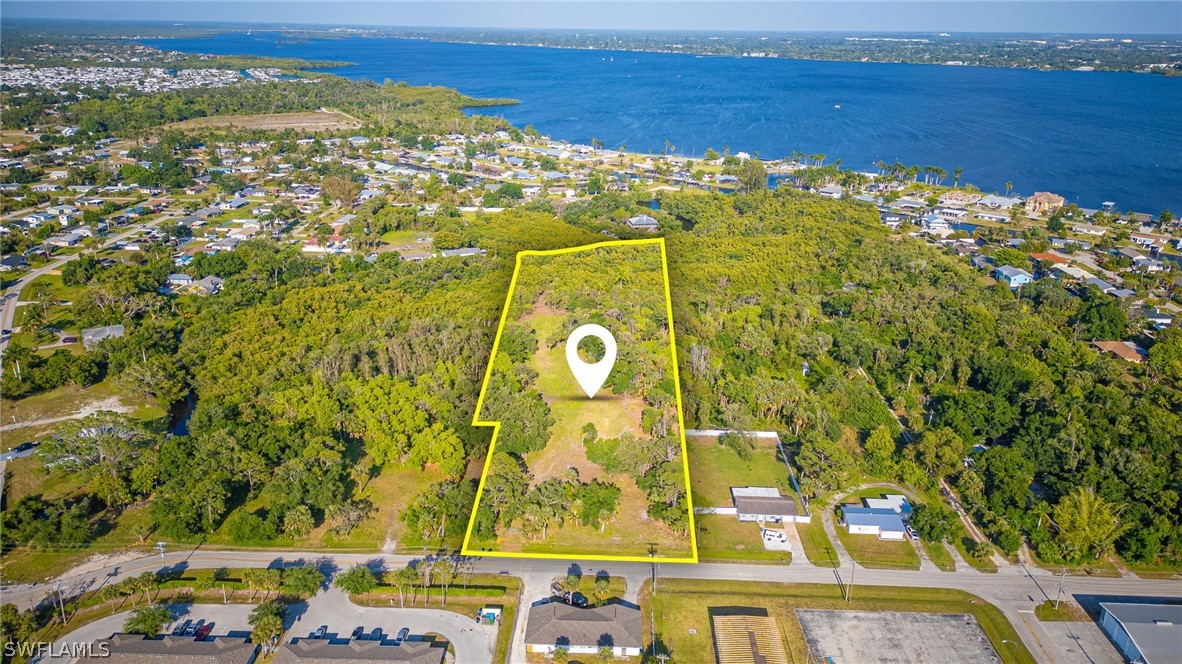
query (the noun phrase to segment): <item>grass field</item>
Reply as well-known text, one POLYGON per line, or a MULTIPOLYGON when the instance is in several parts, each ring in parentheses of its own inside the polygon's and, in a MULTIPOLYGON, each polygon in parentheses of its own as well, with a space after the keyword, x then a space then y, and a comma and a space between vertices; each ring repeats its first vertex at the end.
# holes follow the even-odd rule
MULTIPOLYGON (((642 606, 653 606, 656 616, 657 651, 671 654, 679 664, 715 664, 715 654, 710 609, 724 607, 765 609, 776 621, 789 652, 790 661, 806 662, 807 650, 803 634, 794 612, 796 608, 971 614, 975 617, 1003 662, 1032 663, 1036 661, 1021 643, 1018 635, 999 609, 977 597, 960 591, 949 590, 936 593, 923 589, 858 586, 851 602, 843 601, 839 586, 831 585, 661 579, 656 595, 652 595, 650 582, 646 582, 641 597, 642 606), (1018 645, 1002 644, 1004 639, 1018 645)), ((644 612, 645 634, 649 634, 649 612, 644 612)))
POLYGON ((196 118, 166 125, 165 129, 194 129, 214 127, 230 127, 250 129, 279 130, 290 129, 298 131, 330 131, 360 127, 360 122, 343 113, 332 112, 313 111, 271 114, 239 115, 230 115, 196 118))
POLYGON ((777 457, 778 451, 773 441, 765 439, 754 439, 755 449, 750 459, 744 460, 734 451, 719 444, 717 438, 693 437, 687 439, 687 451, 695 506, 732 506, 730 488, 752 486, 778 487, 783 495, 794 495, 785 466, 777 457))
POLYGON ((799 536, 807 559, 816 566, 833 567, 839 566, 835 551, 820 521, 821 516, 817 513, 810 524, 797 523, 796 528, 799 536))
POLYGON ((700 514, 695 516, 697 535, 698 554, 701 560, 717 560, 759 562, 777 562, 787 564, 791 561, 791 553, 787 551, 775 551, 764 549, 759 524, 750 522, 741 522, 733 515, 700 514))
MULTIPOLYGON (((66 416, 96 409, 104 409, 130 413, 135 418, 150 423, 158 423, 167 413, 152 399, 129 394, 112 380, 109 379, 85 388, 66 386, 32 395, 18 400, 0 399, 0 419, 5 425, 66 416)), ((4 433, 4 449, 10 446, 8 436, 16 431, 4 433)))
POLYGON ((955 561, 952 555, 947 549, 942 542, 922 542, 923 548, 927 555, 937 567, 943 571, 955 571, 955 561))
POLYGON ((1055 603, 1049 600, 1041 603, 1035 608, 1035 615, 1040 621, 1049 622, 1085 622, 1091 620, 1084 610, 1069 600, 1060 602, 1059 608, 1055 608, 1055 603))

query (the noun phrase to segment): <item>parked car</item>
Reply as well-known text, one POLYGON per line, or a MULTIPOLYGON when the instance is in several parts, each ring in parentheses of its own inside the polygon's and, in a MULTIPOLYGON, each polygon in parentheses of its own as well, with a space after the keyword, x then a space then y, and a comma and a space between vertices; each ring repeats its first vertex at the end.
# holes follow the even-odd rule
POLYGON ((383 630, 379 627, 375 627, 368 639, 381 642, 384 638, 383 630))
POLYGON ((34 449, 38 444, 37 442, 25 442, 13 448, 13 452, 23 452, 34 449))
POLYGON ((565 603, 582 608, 587 607, 589 603, 586 597, 581 593, 576 591, 572 593, 565 590, 559 583, 555 582, 551 587, 552 593, 565 603))
POLYGON ((185 634, 192 624, 193 621, 191 619, 187 619, 182 623, 178 624, 173 630, 172 635, 177 636, 181 636, 185 634))
POLYGON ((409 628, 405 627, 398 631, 395 641, 401 642, 405 640, 409 636, 410 632, 409 628))
POLYGON ((364 626, 357 626, 353 631, 351 637, 354 640, 360 640, 364 633, 364 626))
POLYGON ((323 639, 327 632, 327 625, 322 625, 316 629, 313 633, 311 638, 316 639, 323 639))
POLYGON ((194 624, 191 620, 187 620, 185 628, 182 634, 184 636, 192 636, 203 621, 200 621, 194 624))
POLYGON ((199 641, 204 639, 209 635, 213 628, 214 625, 213 621, 205 624, 195 631, 195 639, 199 641))

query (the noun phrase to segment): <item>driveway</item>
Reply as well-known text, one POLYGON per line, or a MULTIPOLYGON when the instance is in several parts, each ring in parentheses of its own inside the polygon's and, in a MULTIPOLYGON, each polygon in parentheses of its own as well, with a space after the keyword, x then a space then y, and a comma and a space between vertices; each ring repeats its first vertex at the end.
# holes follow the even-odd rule
MULTIPOLYGON (((165 633, 170 633, 174 626, 186 620, 213 622, 212 636, 226 636, 232 633, 236 636, 249 636, 252 629, 248 622, 248 617, 255 606, 239 604, 222 605, 216 604, 188 604, 184 605, 170 605, 175 621, 167 627, 165 633)), ((109 638, 113 633, 121 632, 124 623, 132 611, 128 610, 85 625, 56 641, 54 650, 59 651, 61 645, 67 643, 90 643, 100 639, 109 638)), ((68 657, 42 659, 42 664, 66 664, 78 660, 68 657)))
POLYGON ((294 604, 289 613, 295 619, 284 638, 289 641, 293 637, 306 638, 321 625, 326 625, 329 638, 349 639, 355 627, 364 626, 367 635, 379 626, 389 639, 404 627, 409 628, 412 636, 421 636, 428 632, 440 634, 455 647, 455 662, 489 662, 493 659, 497 634, 497 625, 476 625, 475 616, 467 617, 446 610, 421 608, 383 608, 359 606, 351 602, 341 589, 330 588, 305 603, 294 604))

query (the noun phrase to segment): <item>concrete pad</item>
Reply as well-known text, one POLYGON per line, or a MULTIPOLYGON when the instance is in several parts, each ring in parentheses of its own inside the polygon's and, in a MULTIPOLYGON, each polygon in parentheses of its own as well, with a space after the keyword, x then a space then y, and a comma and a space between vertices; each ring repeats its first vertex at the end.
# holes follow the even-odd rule
POLYGON ((812 657, 833 664, 905 664, 935 662, 986 663, 1001 663, 1000 659, 974 617, 970 615, 905 612, 844 611, 795 609, 812 657))

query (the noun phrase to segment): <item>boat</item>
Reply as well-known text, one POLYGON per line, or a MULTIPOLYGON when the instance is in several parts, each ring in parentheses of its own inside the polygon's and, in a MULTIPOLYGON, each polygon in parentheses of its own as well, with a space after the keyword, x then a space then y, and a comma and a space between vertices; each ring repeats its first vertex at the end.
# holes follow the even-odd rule
POLYGON ((835 103, 834 108, 839 110, 841 109, 841 105, 840 104, 836 104, 835 103))

